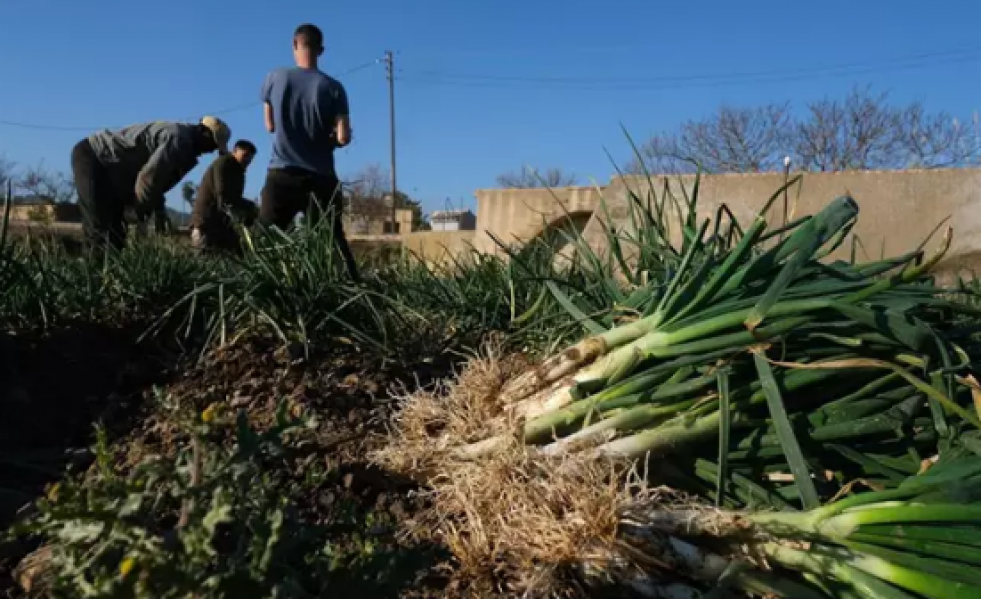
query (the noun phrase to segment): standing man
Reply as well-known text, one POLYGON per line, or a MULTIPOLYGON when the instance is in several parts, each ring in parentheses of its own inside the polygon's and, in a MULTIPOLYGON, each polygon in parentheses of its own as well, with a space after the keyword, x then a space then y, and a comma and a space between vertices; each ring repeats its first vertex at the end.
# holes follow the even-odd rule
POLYGON ((249 140, 239 140, 235 144, 230 154, 220 156, 207 168, 197 189, 197 196, 193 207, 191 225, 191 236, 193 247, 204 250, 222 250, 236 252, 240 249, 240 239, 234 227, 229 211, 236 213, 249 225, 257 209, 254 203, 243 198, 247 169, 257 152, 256 147, 249 140))
POLYGON ((199 156, 218 150, 222 154, 226 153, 231 131, 224 122, 214 116, 206 116, 198 124, 157 121, 134 125, 116 131, 104 130, 90 136, 76 144, 72 152, 72 168, 83 220, 83 229, 88 242, 99 246, 106 245, 117 249, 125 246, 126 232, 125 214, 127 209, 133 209, 142 224, 152 215, 157 216, 157 222, 162 224, 159 216, 165 213, 165 194, 179 183, 181 179, 197 165, 199 156))
POLYGON ((267 75, 261 91, 266 129, 274 136, 271 159, 261 197, 260 220, 267 225, 275 225, 282 229, 288 228, 298 213, 304 212, 309 223, 318 222, 324 210, 331 211, 333 235, 352 279, 359 280, 356 264, 342 228, 343 197, 334 163, 334 149, 350 144, 351 136, 348 97, 341 83, 318 69, 318 60, 324 49, 322 31, 313 24, 303 24, 296 29, 293 38, 293 53, 296 67, 276 69, 267 75))

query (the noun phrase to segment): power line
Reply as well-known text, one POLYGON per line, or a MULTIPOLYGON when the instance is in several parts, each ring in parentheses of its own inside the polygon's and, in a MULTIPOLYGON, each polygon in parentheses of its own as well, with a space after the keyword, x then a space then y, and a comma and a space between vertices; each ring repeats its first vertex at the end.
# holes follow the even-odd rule
POLYGON ((832 70, 877 67, 883 64, 899 63, 949 57, 957 58, 965 54, 973 57, 981 55, 981 46, 961 49, 908 55, 885 60, 853 62, 804 68, 741 72, 733 72, 660 77, 622 78, 570 77, 514 76, 500 75, 464 74, 449 73, 433 70, 420 70, 420 74, 461 78, 499 81, 573 83, 581 82, 596 83, 626 82, 635 83, 667 83, 763 76, 784 75, 788 73, 806 74, 832 70))
POLYGON ((476 81, 547 83, 592 84, 665 84, 696 82, 714 83, 720 80, 747 79, 762 77, 781 77, 789 75, 808 75, 831 71, 858 69, 884 69, 892 67, 903 68, 948 62, 944 60, 930 62, 932 58, 948 58, 954 62, 981 58, 981 48, 975 48, 906 56, 888 60, 883 65, 881 61, 869 62, 856 62, 804 68, 728 73, 703 74, 678 76, 633 78, 561 77, 491 75, 447 73, 440 71, 423 70, 417 72, 423 75, 461 81, 467 80, 476 81))
MULTIPOLYGON (((619 51, 637 51, 637 44, 619 44, 586 45, 578 44, 574 46, 556 47, 546 47, 536 50, 541 54, 552 52, 554 57, 567 58, 572 55, 591 54, 608 54, 619 51)), ((528 54, 528 49, 503 47, 490 51, 457 51, 456 47, 452 52, 452 58, 459 59, 492 58, 513 57, 526 58, 528 54)), ((406 57, 414 60, 420 58, 426 59, 435 58, 440 61, 447 57, 447 52, 443 50, 438 52, 427 52, 409 51, 405 53, 406 57)))
MULTIPOLYGON (((15 121, 0 119, 0 126, 4 126, 35 130, 60 131, 96 131, 104 129, 110 129, 121 128, 125 126, 68 126, 48 125, 15 121)), ((238 112, 258 107, 262 104, 259 100, 233 106, 216 111, 206 112, 196 115, 183 117, 175 120, 180 121, 196 121, 204 114, 216 116, 238 112)), ((341 77, 355 73, 380 63, 383 59, 375 59, 338 73, 336 77, 341 77)))
POLYGON ((746 72, 639 78, 554 77, 546 76, 519 76, 452 73, 437 71, 416 71, 419 75, 402 76, 401 80, 414 83, 468 87, 504 87, 510 84, 515 87, 534 87, 562 89, 626 89, 678 89, 687 87, 784 82, 811 78, 817 76, 851 75, 883 72, 946 64, 954 64, 981 60, 981 48, 972 48, 898 57, 887 61, 857 62, 802 68, 746 72))

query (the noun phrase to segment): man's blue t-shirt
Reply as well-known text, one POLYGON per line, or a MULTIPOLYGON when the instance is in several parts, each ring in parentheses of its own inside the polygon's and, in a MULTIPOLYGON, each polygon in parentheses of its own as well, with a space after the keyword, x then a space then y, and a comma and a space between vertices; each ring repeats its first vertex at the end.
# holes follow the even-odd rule
POLYGON ((269 168, 295 167, 332 177, 336 176, 333 153, 336 146, 335 129, 337 117, 350 114, 347 93, 341 83, 317 69, 283 68, 270 72, 265 79, 261 92, 261 101, 269 103, 272 107, 275 127, 273 147, 269 168))

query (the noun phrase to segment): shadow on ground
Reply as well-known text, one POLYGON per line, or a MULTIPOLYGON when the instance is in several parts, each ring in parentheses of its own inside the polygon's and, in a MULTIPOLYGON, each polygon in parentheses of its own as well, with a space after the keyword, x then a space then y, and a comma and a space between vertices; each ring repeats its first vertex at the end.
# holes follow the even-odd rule
POLYGON ((136 326, 124 328, 88 324, 67 327, 44 333, 4 332, 0 338, 0 486, 0 526, 8 524, 12 511, 37 496, 46 484, 58 479, 70 462, 84 462, 97 423, 101 422, 112 432, 122 434, 131 426, 133 417, 137 414, 144 392, 153 385, 167 383, 170 370, 167 355, 156 347, 135 345, 134 340, 143 329, 136 326))
MULTIPOLYGON (((357 354, 332 352, 297 366, 269 343, 246 343, 197 361, 152 346, 133 343, 145 328, 77 325, 42 334, 4 333, 0 337, 0 531, 54 482, 62 478, 67 468, 77 471, 89 466, 96 422, 104 425, 120 456, 119 468, 126 469, 150 454, 169 454, 182 442, 179 432, 146 399, 155 386, 160 386, 185 409, 198 412, 217 402, 245 412, 258 427, 271 423, 283 398, 318 415, 320 422, 313 440, 274 471, 282 492, 302 513, 302 519, 334 563, 328 571, 312 573, 314 587, 322 585, 334 596, 399 597, 416 590, 420 597, 442 596, 444 582, 434 568, 449 558, 442 548, 405 541, 398 533, 421 505, 415 485, 369 465, 367 455, 379 441, 394 404, 387 390, 404 382, 409 388, 446 376, 453 364, 447 358, 413 366, 384 365, 357 354)), ((34 542, 0 544, 0 597, 22 596, 11 574, 14 566, 38 545, 34 542)))
MULTIPOLYGON (((62 478, 67 469, 83 469, 91 462, 90 448, 97 424, 103 425, 111 437, 126 434, 139 414, 144 395, 153 385, 166 384, 173 358, 157 347, 137 345, 134 341, 143 329, 139 326, 118 327, 108 324, 70 325, 48 332, 0 332, 0 531, 5 530, 20 512, 28 511, 32 503, 51 484, 62 478)), ((0 545, 0 595, 14 596, 11 570, 20 557, 35 547, 30 542, 0 545)))

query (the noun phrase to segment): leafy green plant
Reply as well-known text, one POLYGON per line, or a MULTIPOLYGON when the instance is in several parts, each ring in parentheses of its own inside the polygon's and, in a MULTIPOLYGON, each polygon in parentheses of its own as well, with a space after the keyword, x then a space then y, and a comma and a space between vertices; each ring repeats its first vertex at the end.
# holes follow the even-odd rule
POLYGON ((312 539, 309 529, 301 526, 291 503, 277 489, 267 466, 288 452, 288 436, 304 426, 304 421, 288 416, 284 402, 272 427, 261 432, 250 426, 244 413, 223 417, 210 407, 195 420, 183 417, 182 427, 189 438, 172 457, 148 456, 128 472, 120 472, 103 433, 97 436, 95 464, 84 478, 58 482, 38 504, 38 514, 15 528, 16 533, 38 535, 51 544, 46 566, 53 596, 94 597, 279 596, 316 596, 316 590, 304 590, 301 583, 309 577, 299 570, 321 559, 326 566, 330 559, 312 539))

